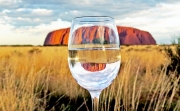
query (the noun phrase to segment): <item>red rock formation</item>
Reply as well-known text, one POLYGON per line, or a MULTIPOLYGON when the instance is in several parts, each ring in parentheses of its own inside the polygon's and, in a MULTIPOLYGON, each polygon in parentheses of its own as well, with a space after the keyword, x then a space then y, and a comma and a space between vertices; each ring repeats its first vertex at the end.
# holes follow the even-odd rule
MULTIPOLYGON (((156 42, 150 33, 148 32, 133 28, 129 27, 127 27, 117 26, 118 33, 120 40, 121 46, 122 44, 137 45, 142 45, 140 44, 147 45, 151 45, 156 44, 156 42)), ((44 45, 66 45, 68 44, 68 40, 70 29, 71 28, 64 28, 66 29, 62 29, 50 32, 47 36, 45 40, 44 45)), ((86 39, 86 41, 92 41, 95 36, 97 39, 97 35, 95 34, 97 30, 97 28, 96 27, 92 27, 90 28, 79 29, 79 31, 83 31, 83 33, 86 32, 84 36, 86 39), (91 30, 90 36, 88 35, 91 30)), ((79 35, 79 39, 78 37, 77 42, 83 41, 82 40, 82 36, 83 35, 79 35)), ((107 33, 109 31, 104 31, 107 33)), ((107 28, 104 30, 108 30, 107 28)), ((108 39, 107 36, 106 39, 108 39)), ((78 33, 80 34, 80 32, 78 33)), ((108 34, 104 34, 106 35, 108 34)))
POLYGON ((155 45, 156 43, 156 42, 152 36, 149 32, 140 30, 138 29, 127 27, 120 27, 118 26, 117 28, 120 40, 121 45, 122 44, 137 45, 155 45))
MULTIPOLYGON (((104 27, 92 26, 90 27, 82 27, 78 29, 74 32, 72 36, 76 36, 75 39, 72 39, 72 43, 75 44, 92 43, 92 42, 97 43, 102 42, 100 37, 104 37, 103 43, 108 43, 110 40, 111 42, 111 43, 116 41, 116 39, 114 38, 109 38, 110 36, 112 37, 114 36, 114 32, 109 30, 111 30, 111 29, 107 27, 104 27), (99 30, 101 31, 98 31, 99 30)), ((143 45, 152 44, 156 44, 156 42, 150 33, 148 32, 133 28, 127 27, 117 26, 118 33, 121 45, 123 44, 136 45, 145 44, 143 45)), ((68 40, 70 29, 71 28, 64 28, 66 29, 62 29, 51 32, 48 34, 45 40, 44 45, 68 45, 68 40)), ((84 69, 88 71, 98 71, 103 70, 106 66, 106 64, 102 63, 84 63, 82 64, 81 64, 84 69)))
POLYGON ((68 40, 70 29, 71 28, 63 28, 65 29, 61 29, 53 31, 49 33, 48 34, 45 40, 44 45, 68 45, 68 40))
POLYGON ((106 64, 104 63, 85 63, 81 64, 84 69, 92 72, 99 71, 103 70, 104 68, 105 70, 106 64))
POLYGON ((108 41, 110 41, 109 39, 111 39, 111 44, 112 43, 116 41, 115 40, 114 31, 111 29, 107 27, 99 26, 91 26, 89 27, 82 27, 76 30, 73 35, 72 35, 74 39, 72 39, 73 44, 77 44, 92 43, 101 43, 99 42, 103 43, 101 42, 105 43, 104 42, 108 43, 108 41), (111 38, 108 38, 110 37, 111 35, 111 38))

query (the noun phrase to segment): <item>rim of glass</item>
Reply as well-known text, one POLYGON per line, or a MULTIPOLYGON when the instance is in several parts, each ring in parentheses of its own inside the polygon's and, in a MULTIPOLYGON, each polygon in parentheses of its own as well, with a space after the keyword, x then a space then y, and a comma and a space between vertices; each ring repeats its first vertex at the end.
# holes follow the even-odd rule
POLYGON ((79 17, 75 17, 73 20, 73 21, 86 22, 101 22, 110 21, 114 20, 114 18, 109 16, 83 16, 79 17), (82 20, 84 19, 88 18, 86 19, 90 18, 89 19, 91 18, 91 20, 82 20), (100 18, 101 18, 101 19, 100 20, 100 18), (99 20, 98 21, 98 19, 99 19, 99 20))

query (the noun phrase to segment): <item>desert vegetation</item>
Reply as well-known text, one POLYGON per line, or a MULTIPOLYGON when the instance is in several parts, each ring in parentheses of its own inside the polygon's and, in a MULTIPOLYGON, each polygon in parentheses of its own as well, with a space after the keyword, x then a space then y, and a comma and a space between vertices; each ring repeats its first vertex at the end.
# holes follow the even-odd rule
MULTIPOLYGON (((0 47, 0 111, 91 111, 91 99, 89 93, 78 85, 71 75, 67 62, 67 46, 56 46, 52 47, 0 47)), ((152 45, 144 45, 142 46, 121 46, 121 53, 122 59, 121 64, 121 68, 117 77, 112 84, 101 93, 100 98, 100 110, 103 111, 172 111, 180 111, 180 76, 177 76, 177 71, 169 71, 167 76, 166 74, 168 65, 172 62, 165 48, 166 46, 152 45)), ((175 56, 177 55, 175 50, 177 46, 169 46, 175 56)))

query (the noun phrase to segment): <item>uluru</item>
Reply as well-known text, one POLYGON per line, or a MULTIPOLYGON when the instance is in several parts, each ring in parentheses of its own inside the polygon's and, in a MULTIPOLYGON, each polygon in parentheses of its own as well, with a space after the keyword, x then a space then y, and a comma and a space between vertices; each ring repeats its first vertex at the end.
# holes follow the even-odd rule
MULTIPOLYGON (((131 45, 155 45, 156 43, 155 39, 153 37, 149 32, 145 31, 130 27, 118 26, 117 27, 118 34, 119 36, 121 46, 122 44, 131 45)), ((61 29, 50 32, 46 37, 44 42, 44 46, 55 45, 68 45, 68 39, 70 31, 70 28, 63 28, 65 29, 61 29)), ((96 36, 96 34, 95 34, 97 29, 95 28, 88 28, 90 29, 85 28, 81 30, 85 31, 83 33, 90 37, 89 39, 91 40, 92 37, 92 36, 96 36), (90 32, 91 32, 90 35, 88 35, 89 33, 90 32)), ((82 40, 85 38, 81 38, 78 40, 82 40)), ((83 41, 78 41, 81 42, 83 41)))
MULTIPOLYGON (((76 44, 94 43, 98 43, 99 44, 100 42, 104 44, 111 43, 115 42, 120 40, 120 44, 137 45, 143 44, 144 45, 149 45, 156 44, 156 42, 152 36, 149 32, 129 27, 127 27, 117 26, 117 28, 119 39, 115 38, 115 33, 111 28, 104 26, 84 26, 75 30, 72 35, 74 39, 71 39, 71 43, 76 44), (101 37, 103 37, 103 42, 101 38, 101 37)), ((63 28, 65 29, 61 29, 50 32, 47 36, 44 43, 45 46, 54 45, 68 45, 68 39, 70 31, 70 28, 63 28)), ((81 63, 82 66, 85 70, 93 72, 95 71, 99 71, 103 70, 106 66, 106 64, 102 63, 81 63)))

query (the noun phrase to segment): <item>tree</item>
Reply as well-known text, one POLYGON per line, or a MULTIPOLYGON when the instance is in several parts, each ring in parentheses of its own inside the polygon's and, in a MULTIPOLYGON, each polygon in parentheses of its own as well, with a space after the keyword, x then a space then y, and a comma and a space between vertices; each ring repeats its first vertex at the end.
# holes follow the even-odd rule
POLYGON ((179 44, 180 44, 180 34, 179 36, 177 35, 173 35, 170 37, 172 37, 171 41, 172 45, 179 44))
POLYGON ((173 51, 170 47, 166 48, 165 49, 166 54, 167 56, 170 60, 170 62, 168 66, 167 67, 166 75, 169 75, 169 71, 171 71, 175 72, 176 76, 179 76, 180 74, 180 45, 179 43, 176 47, 175 45, 176 48, 174 53, 173 51))

